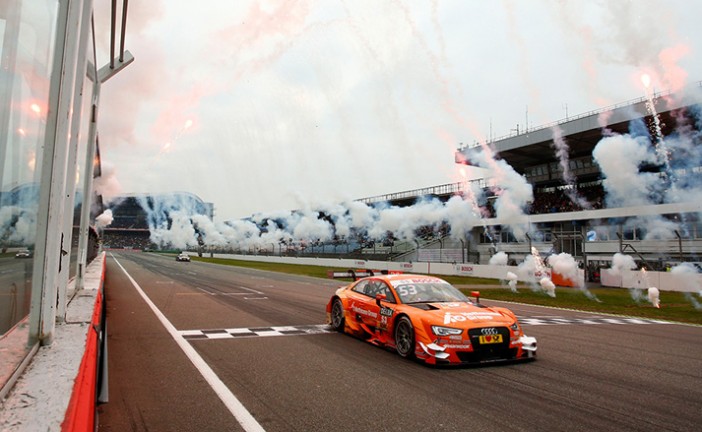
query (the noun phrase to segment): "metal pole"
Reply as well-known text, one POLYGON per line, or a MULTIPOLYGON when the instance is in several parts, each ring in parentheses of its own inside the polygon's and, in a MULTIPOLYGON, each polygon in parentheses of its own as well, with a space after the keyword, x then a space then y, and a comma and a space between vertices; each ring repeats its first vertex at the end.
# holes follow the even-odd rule
POLYGON ((679 262, 682 263, 683 261, 683 253, 682 242, 682 238, 678 230, 676 230, 674 231, 678 239, 679 257, 679 262))
POLYGON ((96 152, 97 140, 97 114, 101 87, 99 81, 93 82, 93 91, 90 118, 90 122, 88 136, 88 146, 85 157, 85 172, 83 178, 82 192, 83 196, 83 205, 81 209, 81 213, 79 233, 78 258, 76 276, 76 291, 84 289, 84 279, 88 253, 87 248, 89 244, 89 231, 91 211, 91 205, 86 205, 86 203, 92 203, 94 167, 94 160, 96 152))
POLYGON ((125 52, 124 48, 126 32, 127 13, 128 7, 128 0, 123 0, 122 17, 121 27, 120 48, 119 53, 120 51, 119 59, 120 63, 124 61, 124 54, 125 52))
POLYGON ((111 22, 110 45, 110 68, 114 70, 115 48, 115 44, 116 22, 116 6, 117 0, 112 0, 111 5, 111 22))

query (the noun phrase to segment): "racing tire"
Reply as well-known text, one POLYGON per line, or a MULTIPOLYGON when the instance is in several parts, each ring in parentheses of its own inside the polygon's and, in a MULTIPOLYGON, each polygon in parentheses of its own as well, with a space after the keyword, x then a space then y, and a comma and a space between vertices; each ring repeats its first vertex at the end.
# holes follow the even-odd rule
POLYGON ((415 354, 415 343, 414 330, 411 321, 405 316, 401 316, 395 326, 394 334, 395 338, 396 351, 402 358, 413 358, 415 354))
POLYGON ((332 304, 331 315, 331 328, 336 331, 343 332, 345 324, 345 320, 343 304, 339 298, 335 298, 332 304))

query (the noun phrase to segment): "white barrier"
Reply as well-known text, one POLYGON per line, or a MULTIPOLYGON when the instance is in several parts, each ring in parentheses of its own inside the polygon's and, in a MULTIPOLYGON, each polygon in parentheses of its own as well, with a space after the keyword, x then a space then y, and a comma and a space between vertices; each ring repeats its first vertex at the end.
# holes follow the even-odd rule
MULTIPOLYGON (((461 263, 411 262, 376 261, 356 259, 345 259, 302 257, 224 254, 214 254, 214 258, 233 259, 248 261, 280 263, 320 266, 343 270, 350 269, 365 269, 395 271, 400 271, 408 273, 429 274, 449 276, 467 276, 491 279, 495 279, 496 284, 507 279, 507 273, 511 272, 517 275, 522 282, 534 282, 519 272, 518 266, 501 266, 461 263)), ((623 271, 621 275, 611 274, 604 267, 601 271, 601 282, 603 286, 623 288, 646 288, 656 286, 659 290, 666 291, 699 292, 702 288, 702 274, 697 275, 696 283, 685 283, 679 278, 668 272, 647 271, 645 281, 640 271, 623 271)), ((550 269, 544 269, 544 276, 550 276, 550 269)), ((540 279, 543 275, 537 274, 535 278, 540 279)))
POLYGON ((624 270, 620 272, 613 272, 608 269, 601 269, 601 282, 603 286, 611 287, 630 288, 646 289, 650 287, 655 287, 662 291, 697 292, 702 292, 702 274, 697 274, 690 277, 681 277, 669 272, 663 272, 651 271, 643 272, 639 270, 624 270))

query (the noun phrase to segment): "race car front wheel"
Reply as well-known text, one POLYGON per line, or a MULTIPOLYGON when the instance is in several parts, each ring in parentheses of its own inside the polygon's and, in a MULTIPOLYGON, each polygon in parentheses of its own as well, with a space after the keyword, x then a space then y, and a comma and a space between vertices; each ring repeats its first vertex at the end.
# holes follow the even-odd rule
POLYGON ((342 332, 344 328, 344 312, 343 305, 340 299, 336 298, 333 302, 332 306, 331 315, 331 326, 333 330, 342 332))
POLYGON ((412 358, 414 355, 415 345, 414 330, 411 321, 405 316, 399 317, 399 319, 395 327, 395 341, 397 353, 404 358, 412 358))

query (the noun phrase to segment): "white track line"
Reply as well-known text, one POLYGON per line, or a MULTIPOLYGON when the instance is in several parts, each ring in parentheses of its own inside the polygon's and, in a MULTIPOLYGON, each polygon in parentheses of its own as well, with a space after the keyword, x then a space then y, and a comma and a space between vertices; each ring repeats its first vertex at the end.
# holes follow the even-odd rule
POLYGON ((148 297, 139 285, 128 273, 115 257, 112 257, 131 282, 134 287, 154 313, 162 324, 205 379, 221 400, 233 415, 245 431, 250 432, 266 432, 263 428, 236 397, 226 386, 190 344, 180 335, 178 331, 148 297))

